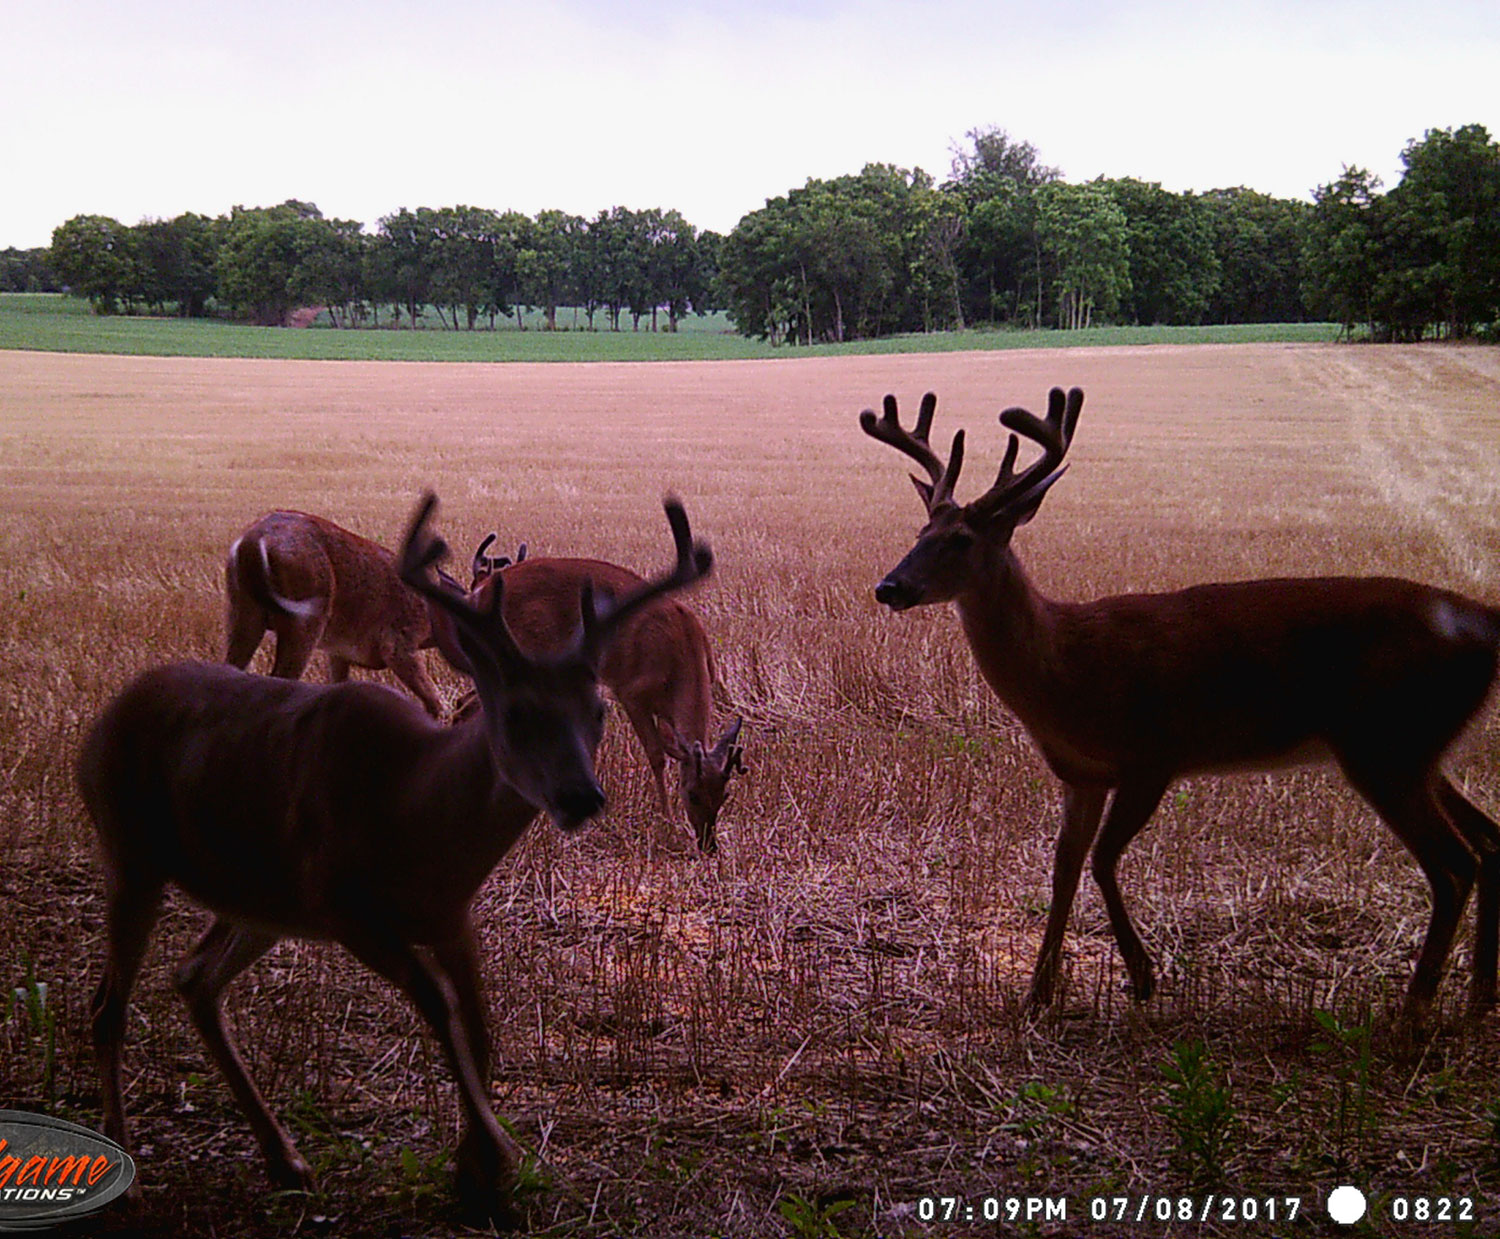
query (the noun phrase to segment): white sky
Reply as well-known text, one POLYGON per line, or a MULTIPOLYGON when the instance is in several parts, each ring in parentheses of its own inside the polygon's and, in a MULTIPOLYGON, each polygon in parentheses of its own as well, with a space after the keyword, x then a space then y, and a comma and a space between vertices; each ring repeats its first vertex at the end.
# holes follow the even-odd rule
POLYGON ((465 204, 533 213, 552 206, 590 217, 607 206, 678 208, 696 226, 728 232, 741 216, 812 177, 836 177, 878 160, 947 177, 952 148, 971 127, 1002 126, 1074 181, 1128 174, 1178 190, 1238 185, 1298 198, 1357 163, 1395 184, 1403 145, 1429 128, 1481 123, 1500 138, 1500 3, 1495 0, 1256 0, 1230 4, 1207 0, 873 0, 783 0, 632 3, 628 0, 257 0, 0 0, 0 247, 49 245, 52 228, 78 213, 108 214, 126 222, 301 199, 368 225, 397 208, 465 204))

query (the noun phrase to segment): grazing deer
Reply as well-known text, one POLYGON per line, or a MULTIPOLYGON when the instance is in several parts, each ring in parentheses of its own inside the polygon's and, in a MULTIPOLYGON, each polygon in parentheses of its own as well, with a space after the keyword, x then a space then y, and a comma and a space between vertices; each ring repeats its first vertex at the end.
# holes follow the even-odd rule
POLYGON ((913 479, 929 516, 912 549, 876 588, 876 599, 897 611, 953 600, 978 667, 998 697, 1019 717, 1064 788, 1049 915, 1027 1002, 1042 1005, 1053 999, 1065 928, 1083 864, 1093 846, 1092 867, 1137 1000, 1153 993, 1152 963, 1133 927, 1116 882, 1116 863, 1176 778, 1201 772, 1269 768, 1330 757, 1412 853, 1432 886, 1432 913, 1407 994, 1405 1017, 1419 1026, 1432 1001, 1469 891, 1479 881, 1470 1005, 1479 1012, 1495 1005, 1500 906, 1500 830, 1443 776, 1440 760, 1485 702, 1496 676, 1500 612, 1456 593, 1391 578, 1274 579, 1199 586, 1171 593, 1123 595, 1080 604, 1054 602, 1033 587, 1010 543, 1015 529, 1030 520, 1061 473, 1084 399, 1078 388, 1052 391, 1046 420, 1014 407, 999 416, 1011 433, 996 484, 965 506, 953 497, 963 458, 963 430, 956 434, 945 466, 927 442, 937 398, 924 396, 914 432, 901 426, 894 397, 886 396, 883 416, 862 412, 861 429, 920 463, 930 480, 913 479), (1043 449, 1041 457, 1017 474, 1018 434, 1043 449))
MULTIPOLYGON (((345 682, 351 665, 373 670, 390 669, 436 719, 442 712, 441 702, 418 651, 433 645, 429 605, 398 578, 393 554, 388 549, 323 518, 296 511, 274 511, 253 522, 232 544, 226 562, 227 632, 226 663, 245 670, 268 629, 277 635, 272 677, 300 679, 315 648, 327 652, 330 682, 345 682)), ((462 594, 462 586, 441 571, 438 578, 453 592, 462 594)))
POLYGON ((498 1123, 488 1102, 489 1040, 469 907, 476 890, 540 811, 566 832, 577 829, 605 805, 592 764, 604 721, 596 670, 619 631, 655 601, 708 575, 713 561, 707 545, 693 542, 681 504, 666 503, 678 557, 673 571, 620 593, 601 611, 586 585, 577 604, 581 621, 573 642, 539 659, 522 652, 501 614, 500 577, 481 608, 434 580, 430 571, 447 547, 427 530, 435 500, 429 494, 416 512, 399 556, 399 578, 440 609, 475 681, 481 711, 462 727, 441 727, 401 694, 372 683, 319 686, 251 675, 219 663, 183 662, 145 672, 115 698, 92 727, 78 756, 78 783, 99 835, 106 879, 107 959, 91 1012, 107 1133, 122 1146, 128 1143, 120 1073, 127 1002, 167 883, 176 883, 216 917, 175 977, 193 1020, 253 1129, 276 1183, 293 1188, 309 1184, 310 1169, 259 1093, 222 1021, 221 993, 231 981, 282 937, 334 940, 408 996, 437 1035, 458 1085, 468 1126, 456 1158, 458 1191, 467 1207, 511 1222, 507 1198, 517 1176, 517 1148, 498 1123))
MULTIPOLYGON (((678 763, 680 799, 701 851, 712 854, 717 848, 716 824, 733 774, 745 771, 742 746, 738 742, 743 720, 736 718, 711 745, 713 664, 709 643, 697 615, 679 599, 665 599, 637 613, 622 629, 601 660, 599 676, 622 706, 647 758, 662 814, 669 813, 664 771, 668 756, 678 763)), ((524 545, 515 563, 504 569, 504 617, 523 649, 541 654, 564 643, 579 624, 578 599, 585 584, 602 597, 620 596, 638 587, 641 579, 629 570, 597 560, 561 558, 525 559, 524 545)), ((495 574, 482 571, 483 554, 495 536, 491 534, 474 557, 473 598, 482 601, 495 574)), ((454 717, 461 719, 473 703, 461 703, 454 717)), ((447 655, 449 647, 439 639, 439 649, 447 655)))

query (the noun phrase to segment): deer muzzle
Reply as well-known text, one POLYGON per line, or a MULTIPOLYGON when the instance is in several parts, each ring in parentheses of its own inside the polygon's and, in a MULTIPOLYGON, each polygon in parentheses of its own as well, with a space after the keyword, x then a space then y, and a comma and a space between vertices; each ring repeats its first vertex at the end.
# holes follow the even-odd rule
POLYGON ((559 790, 550 811, 556 825, 562 830, 571 832, 580 828, 591 818, 603 810, 606 802, 605 794, 595 781, 573 784, 559 790))
POLYGON ((920 587, 900 579, 893 573, 881 581, 874 590, 877 602, 890 607, 894 611, 903 611, 917 605, 922 601, 923 591, 920 587))

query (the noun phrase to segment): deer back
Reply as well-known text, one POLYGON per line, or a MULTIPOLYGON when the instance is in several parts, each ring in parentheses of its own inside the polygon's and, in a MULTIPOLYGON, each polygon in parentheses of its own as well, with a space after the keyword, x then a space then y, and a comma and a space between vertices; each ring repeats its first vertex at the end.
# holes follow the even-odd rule
MULTIPOLYGON (((600 680, 615 690, 636 688, 639 694, 649 694, 648 706, 663 716, 677 719, 684 731, 696 726, 695 736, 707 732, 711 671, 706 636, 693 610, 675 598, 663 597, 626 619, 602 656, 599 669, 600 680), (679 706, 689 705, 691 717, 679 717, 679 706)), ((579 629, 581 590, 586 583, 604 605, 640 586, 642 578, 628 569, 592 558, 531 558, 504 568, 502 614, 521 648, 532 656, 545 656, 565 647, 579 629)), ((487 579, 476 588, 473 597, 480 606, 487 602, 492 587, 487 579)))
POLYGON ((244 531, 231 551, 231 570, 255 600, 265 607, 264 595, 272 591, 281 597, 314 605, 325 622, 318 645, 358 666, 381 669, 391 648, 414 649, 433 643, 427 605, 399 580, 392 551, 325 518, 297 511, 278 511, 266 514, 244 531), (257 572, 265 574, 270 591, 253 587, 257 572))
POLYGON ((340 907, 337 898, 385 907, 392 926, 415 942, 448 934, 474 890, 537 814, 496 772, 479 722, 460 730, 438 727, 411 698, 370 682, 327 686, 256 676, 216 663, 182 662, 146 671, 122 691, 102 713, 80 749, 77 779, 98 828, 108 869, 148 873, 177 885, 219 914, 297 936, 338 937, 338 924, 369 907, 340 907))

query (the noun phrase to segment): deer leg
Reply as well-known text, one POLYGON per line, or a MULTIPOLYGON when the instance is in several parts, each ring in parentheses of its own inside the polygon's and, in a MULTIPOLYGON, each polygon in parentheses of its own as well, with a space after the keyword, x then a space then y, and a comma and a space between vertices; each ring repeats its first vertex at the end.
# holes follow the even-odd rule
POLYGON ((1063 801, 1064 821, 1057 837, 1052 884, 1052 899, 1042 945, 1034 971, 1026 1006, 1032 1009, 1052 1002, 1061 956, 1061 945, 1083 865, 1098 828, 1108 789, 1065 784, 1063 801))
POLYGON ((346 659, 329 651, 327 655, 328 671, 328 682, 334 684, 343 683, 348 680, 352 664, 346 659))
POLYGON ((260 608, 248 600, 231 595, 226 607, 226 647, 225 662, 242 670, 247 668, 262 640, 266 627, 264 615, 260 608))
POLYGON ((283 1126, 277 1121, 249 1073, 224 1024, 221 1000, 224 987, 279 940, 275 935, 248 929, 218 918, 179 967, 174 980, 195 1025, 253 1131, 267 1162, 270 1176, 279 1186, 306 1190, 312 1187, 312 1172, 283 1126))
MULTIPOLYGON (((1479 867, 1472 852, 1439 806, 1431 768, 1405 772, 1392 764, 1387 753, 1353 765, 1341 754, 1344 771, 1353 785, 1412 853, 1430 883, 1433 910, 1407 993, 1404 1016, 1408 1023, 1420 1028, 1435 995, 1465 903, 1479 867)), ((1484 916, 1493 915, 1485 899, 1484 916)))
POLYGON ((639 704, 630 697, 616 694, 641 745, 651 772, 660 811, 666 817, 670 812, 665 783, 665 754, 652 712, 639 704))
POLYGON ((276 651, 270 675, 277 678, 300 679, 323 632, 324 622, 322 617, 305 618, 293 616, 273 618, 271 626, 276 635, 276 651))
POLYGON ((414 650, 400 651, 391 651, 386 658, 387 665, 396 676, 419 700, 430 716, 439 720, 444 712, 436 690, 420 657, 414 650))
MULTIPOLYGON (((482 1026, 483 1018, 476 989, 465 997, 466 973, 478 978, 472 944, 447 943, 427 962, 410 944, 351 925, 339 939, 364 963, 404 992, 429 1024, 441 1044, 458 1085, 468 1125, 459 1149, 457 1189, 465 1209, 512 1225, 516 1219, 507 1199, 518 1178, 520 1149, 499 1124, 489 1103, 487 1083, 479 1069, 479 1056, 470 1038, 469 1025, 476 1017, 482 1026), (457 967, 457 978, 448 970, 457 967), (466 1019, 464 1007, 472 1012, 466 1019)), ((486 1035, 483 1058, 488 1057, 486 1035)))
POLYGON ((434 961, 453 987, 477 1073, 487 1089, 490 1055, 490 1042, 487 1011, 483 998, 483 984, 472 929, 466 926, 465 931, 449 942, 434 945, 430 948, 434 961))
POLYGON ((105 970, 92 1001, 92 1036, 100 1079, 105 1134, 128 1151, 128 1128, 121 1081, 122 1051, 129 997, 141 965, 149 938, 159 915, 164 884, 156 879, 129 880, 120 874, 116 859, 108 863, 106 926, 107 938, 105 970))
POLYGON ((1135 930, 1124 904, 1116 879, 1117 863, 1124 850, 1152 816, 1167 788, 1166 780, 1152 780, 1147 782, 1123 783, 1116 789, 1093 852, 1092 871, 1107 908, 1112 928, 1130 978, 1132 995, 1139 1001, 1147 1001, 1154 989, 1153 969, 1150 957, 1135 930))
MULTIPOLYGON (((483 998, 483 984, 471 927, 466 925, 463 932, 450 941, 430 947, 434 963, 453 989, 477 1076, 487 1096, 489 1087, 490 1043, 487 1014, 483 998)), ((482 1200, 486 1192, 493 1196, 492 1185, 504 1178, 508 1171, 507 1166, 496 1158, 496 1148, 482 1135, 482 1128, 471 1123, 456 1154, 455 1163, 460 1198, 471 1201, 482 1200)))
POLYGON ((1500 831, 1495 822, 1470 802, 1446 777, 1439 773, 1434 781, 1438 802, 1448 820, 1459 832, 1478 858, 1476 913, 1470 997, 1470 1007, 1477 1012, 1487 1011, 1496 1005, 1497 956, 1500 952, 1500 831))

